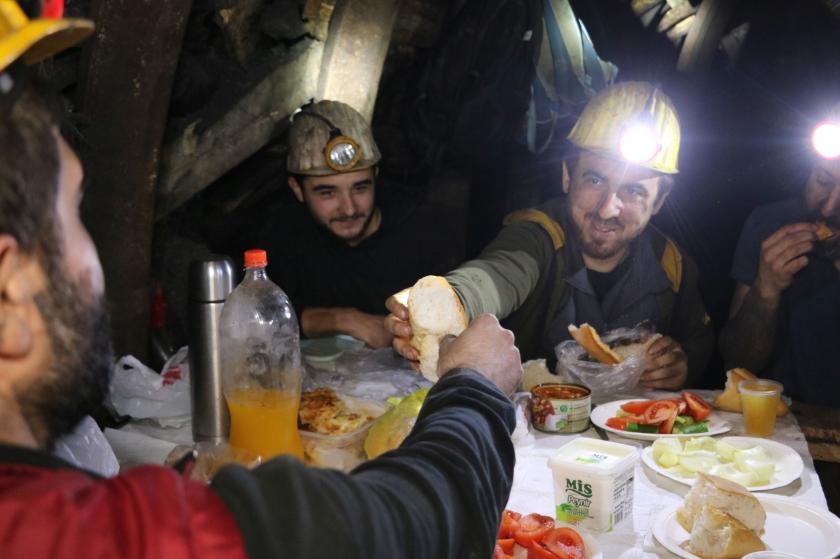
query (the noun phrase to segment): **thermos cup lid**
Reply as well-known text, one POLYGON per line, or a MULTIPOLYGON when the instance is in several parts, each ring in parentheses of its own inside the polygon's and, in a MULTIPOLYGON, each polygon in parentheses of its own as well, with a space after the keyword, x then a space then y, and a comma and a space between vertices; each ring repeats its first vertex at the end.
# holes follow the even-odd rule
POLYGON ((194 301, 205 302, 223 302, 234 288, 234 263, 229 257, 220 256, 206 259, 193 261, 190 265, 189 272, 189 298, 194 301))

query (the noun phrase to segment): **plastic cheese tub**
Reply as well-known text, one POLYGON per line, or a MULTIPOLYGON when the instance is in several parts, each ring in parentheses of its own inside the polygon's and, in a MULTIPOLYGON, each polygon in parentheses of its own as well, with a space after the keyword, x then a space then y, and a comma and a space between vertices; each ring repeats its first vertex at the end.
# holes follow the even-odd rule
POLYGON ((613 442, 579 437, 563 446, 548 462, 553 473, 556 519, 596 532, 609 532, 624 519, 632 516, 634 476, 635 466, 638 460, 638 453, 635 447, 613 442))

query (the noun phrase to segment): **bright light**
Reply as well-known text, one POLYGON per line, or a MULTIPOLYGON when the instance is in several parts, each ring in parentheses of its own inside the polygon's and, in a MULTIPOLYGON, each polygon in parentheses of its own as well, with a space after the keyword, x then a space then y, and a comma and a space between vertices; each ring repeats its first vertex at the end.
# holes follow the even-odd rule
POLYGON ((834 159, 840 157, 840 125, 833 122, 822 122, 815 129, 812 138, 813 147, 820 156, 827 159, 834 159))
POLYGON ((332 162, 336 167, 341 168, 348 167, 352 165, 357 153, 356 148, 348 142, 342 142, 344 143, 339 143, 332 147, 329 153, 329 156, 332 162))
POLYGON ((620 153, 626 160, 632 163, 639 164, 650 161, 656 155, 660 148, 660 146, 657 136, 649 126, 642 124, 636 124, 623 131, 619 144, 620 153))

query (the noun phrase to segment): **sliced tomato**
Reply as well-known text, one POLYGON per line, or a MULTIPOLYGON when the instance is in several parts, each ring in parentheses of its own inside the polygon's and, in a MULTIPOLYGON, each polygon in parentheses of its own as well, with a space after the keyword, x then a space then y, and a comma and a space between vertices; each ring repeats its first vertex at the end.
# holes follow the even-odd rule
POLYGON ((513 538, 515 533, 520 528, 519 519, 521 518, 521 514, 510 510, 503 510, 499 531, 497 537, 499 539, 504 539, 513 538))
POLYGON ((627 430, 627 426, 630 421, 630 417, 624 416, 620 417, 611 417, 606 420, 606 425, 611 428, 621 430, 627 430))
POLYGON ((515 539, 513 537, 505 539, 497 539, 497 545, 502 549, 505 554, 512 555, 515 543, 515 539))
POLYGON ((664 421, 659 425, 659 434, 672 434, 674 424, 676 419, 679 414, 678 409, 675 409, 670 417, 664 421))
POLYGON ((544 534, 554 527, 554 519, 550 517, 534 513, 524 516, 519 519, 520 528, 515 532, 514 537, 516 542, 524 547, 529 547, 533 541, 540 541, 544 534))
POLYGON ((621 405, 620 407, 622 411, 635 415, 642 415, 647 409, 647 408, 656 403, 656 400, 644 400, 642 401, 632 401, 621 405))
POLYGON ((583 540, 580 534, 574 529, 567 527, 560 527, 549 531, 542 539, 542 545, 561 559, 585 559, 586 555, 586 548, 583 540))
POLYGON ((677 405, 678 411, 678 415, 685 415, 685 413, 687 409, 687 404, 685 400, 681 398, 677 398, 679 399, 670 399, 677 405))
POLYGON ((643 419, 645 424, 659 424, 669 419, 674 412, 677 411, 678 407, 672 400, 658 400, 644 412, 643 419))
POLYGON ((687 405, 689 415, 697 422, 705 420, 711 413, 711 408, 709 404, 699 396, 687 391, 682 391, 682 397, 687 405))
POLYGON ((533 544, 527 548, 527 559, 560 559, 558 556, 545 547, 539 542, 533 542, 533 544))

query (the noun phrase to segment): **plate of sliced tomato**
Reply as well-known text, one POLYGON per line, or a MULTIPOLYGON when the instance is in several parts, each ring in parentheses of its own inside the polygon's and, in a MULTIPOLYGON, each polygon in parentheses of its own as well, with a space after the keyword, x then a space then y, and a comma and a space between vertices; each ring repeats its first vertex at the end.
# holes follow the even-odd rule
POLYGON ((689 391, 684 391, 677 397, 650 400, 620 400, 602 404, 593 410, 590 417, 592 424, 625 437, 646 440, 654 440, 660 437, 691 437, 716 435, 728 432, 731 428, 730 424, 713 411, 711 405, 699 396, 689 391))
POLYGON ((569 524, 558 521, 549 516, 533 513, 525 515, 506 509, 502 515, 502 519, 498 534, 494 555, 494 559, 602 559, 603 556, 595 540, 587 533, 569 524))

